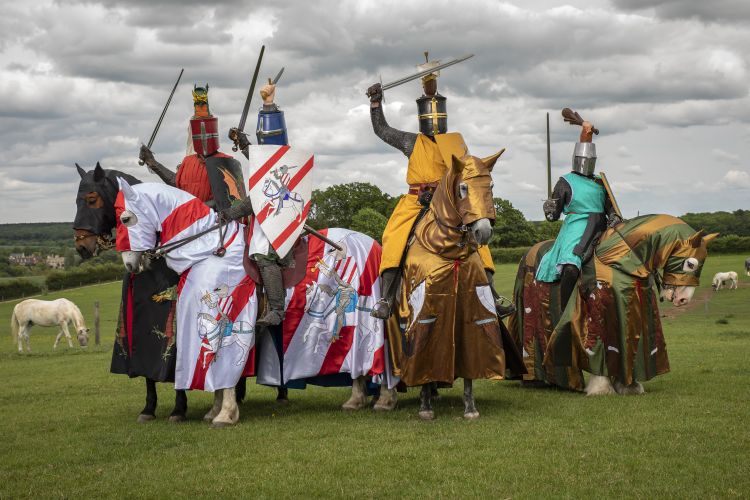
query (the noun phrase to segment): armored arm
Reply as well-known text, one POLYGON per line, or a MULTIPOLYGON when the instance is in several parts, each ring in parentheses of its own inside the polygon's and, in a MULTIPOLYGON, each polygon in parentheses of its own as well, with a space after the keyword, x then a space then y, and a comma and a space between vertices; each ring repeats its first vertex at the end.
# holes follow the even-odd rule
POLYGON ((160 177, 165 184, 175 187, 176 185, 176 173, 166 168, 162 164, 155 160, 154 156, 150 149, 143 144, 140 151, 139 158, 146 164, 150 171, 160 177))
POLYGON ((371 103, 370 111, 373 129, 376 135, 388 144, 402 152, 405 156, 409 157, 413 150, 417 138, 417 134, 398 130, 388 125, 383 112, 382 105, 382 90, 380 84, 375 84, 368 89, 367 95, 370 97, 371 103))
POLYGON ((551 197, 544 202, 543 207, 545 218, 549 221, 554 221, 559 220, 565 205, 569 203, 572 196, 572 192, 569 184, 562 178, 560 178, 554 188, 551 197))
POLYGON ((605 213, 607 220, 607 227, 613 227, 624 221, 616 212, 609 196, 605 196, 605 213))
POLYGON ((253 210, 250 198, 246 197, 239 202, 227 208, 220 211, 219 216, 223 221, 236 220, 253 214, 253 210))

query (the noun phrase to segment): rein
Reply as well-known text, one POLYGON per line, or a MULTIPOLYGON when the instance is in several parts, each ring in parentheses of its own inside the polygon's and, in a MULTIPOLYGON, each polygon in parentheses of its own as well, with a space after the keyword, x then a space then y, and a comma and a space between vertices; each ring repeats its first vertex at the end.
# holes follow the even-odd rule
POLYGON ((220 222, 200 232, 185 238, 167 243, 144 252, 147 255, 152 258, 159 258, 174 250, 183 246, 217 229, 219 230, 220 236, 220 245, 213 253, 221 258, 225 255, 226 251, 224 244, 224 238, 227 233, 224 229, 227 225, 220 221, 220 222))

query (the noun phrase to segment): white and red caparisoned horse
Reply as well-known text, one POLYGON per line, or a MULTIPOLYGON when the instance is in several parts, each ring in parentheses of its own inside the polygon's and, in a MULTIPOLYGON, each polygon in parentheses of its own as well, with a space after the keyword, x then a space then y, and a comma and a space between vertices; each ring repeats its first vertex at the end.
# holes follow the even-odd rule
POLYGON ((31 352, 29 337, 29 333, 32 326, 59 326, 59 331, 52 347, 56 349, 64 333, 70 348, 74 348, 68 327, 68 323, 72 323, 76 331, 78 341, 81 347, 86 347, 88 343, 88 334, 89 330, 86 326, 83 316, 79 308, 72 302, 63 298, 55 300, 51 301, 32 299, 24 300, 16 305, 13 310, 11 320, 11 330, 14 341, 17 341, 19 352, 23 352, 23 342, 25 342, 27 351, 31 352))
MULTIPOLYGON (((143 254, 159 245, 170 249, 165 255, 167 265, 182 276, 177 291, 177 335, 176 388, 215 391, 215 407, 206 415, 216 427, 237 423, 239 412, 233 393, 234 386, 242 375, 250 375, 254 369, 251 349, 266 336, 256 336, 255 323, 257 308, 255 284, 246 274, 242 263, 245 244, 244 225, 232 221, 216 230, 217 215, 192 195, 178 189, 158 184, 145 183, 132 186, 120 179, 121 190, 115 203, 117 216, 117 246, 129 271, 135 272, 141 269, 143 254)), ((369 310, 379 298, 378 273, 379 245, 366 235, 339 229, 329 229, 326 234, 346 250, 341 253, 316 240, 309 243, 307 274, 301 284, 287 290, 287 316, 284 322, 283 373, 274 349, 262 349, 257 368, 258 379, 277 383, 325 375, 348 373, 353 380, 353 399, 357 399, 358 407, 364 406, 363 376, 380 376, 385 370, 384 323, 370 319, 369 310), (305 293, 317 287, 318 293, 305 293), (263 358, 263 352, 274 354, 263 358)), ((390 380, 387 387, 392 388, 397 381, 390 380)))

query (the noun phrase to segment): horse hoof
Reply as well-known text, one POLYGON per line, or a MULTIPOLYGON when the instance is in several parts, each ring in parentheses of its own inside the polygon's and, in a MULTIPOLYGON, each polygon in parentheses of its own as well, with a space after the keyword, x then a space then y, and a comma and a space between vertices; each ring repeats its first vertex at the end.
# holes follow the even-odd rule
POLYGON ((145 414, 140 414, 137 419, 137 423, 146 423, 152 421, 156 419, 155 415, 145 414))
POLYGON ((173 415, 169 415, 168 421, 172 423, 176 423, 185 422, 187 419, 185 415, 177 414, 173 415))
POLYGON ((464 413, 464 419, 469 420, 474 420, 478 419, 480 415, 478 411, 474 411, 472 412, 468 412, 464 413))
POLYGON ((278 398, 275 400, 277 405, 286 405, 289 403, 289 399, 287 398, 278 398))
POLYGON ((366 401, 360 400, 354 401, 350 400, 342 405, 342 410, 347 411, 356 411, 361 409, 366 406, 366 401))
POLYGON ((376 403, 373 408, 374 411, 379 412, 386 412, 394 410, 396 405, 394 403, 393 405, 376 403))
POLYGON ((433 410, 421 410, 420 412, 419 410, 419 415, 420 419, 426 421, 430 421, 435 419, 435 415, 433 410))
POLYGON ((221 429, 233 426, 233 425, 235 425, 230 422, 212 422, 210 426, 210 429, 221 429))

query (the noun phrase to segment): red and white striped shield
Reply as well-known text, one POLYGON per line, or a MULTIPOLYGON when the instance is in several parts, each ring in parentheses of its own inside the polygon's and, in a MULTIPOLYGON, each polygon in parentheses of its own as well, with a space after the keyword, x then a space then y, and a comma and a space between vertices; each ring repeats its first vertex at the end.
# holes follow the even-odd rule
POLYGON ((290 250, 302 231, 311 206, 313 154, 295 149, 285 145, 254 145, 248 147, 249 152, 248 191, 257 220, 270 243, 279 256, 283 258, 290 250))

